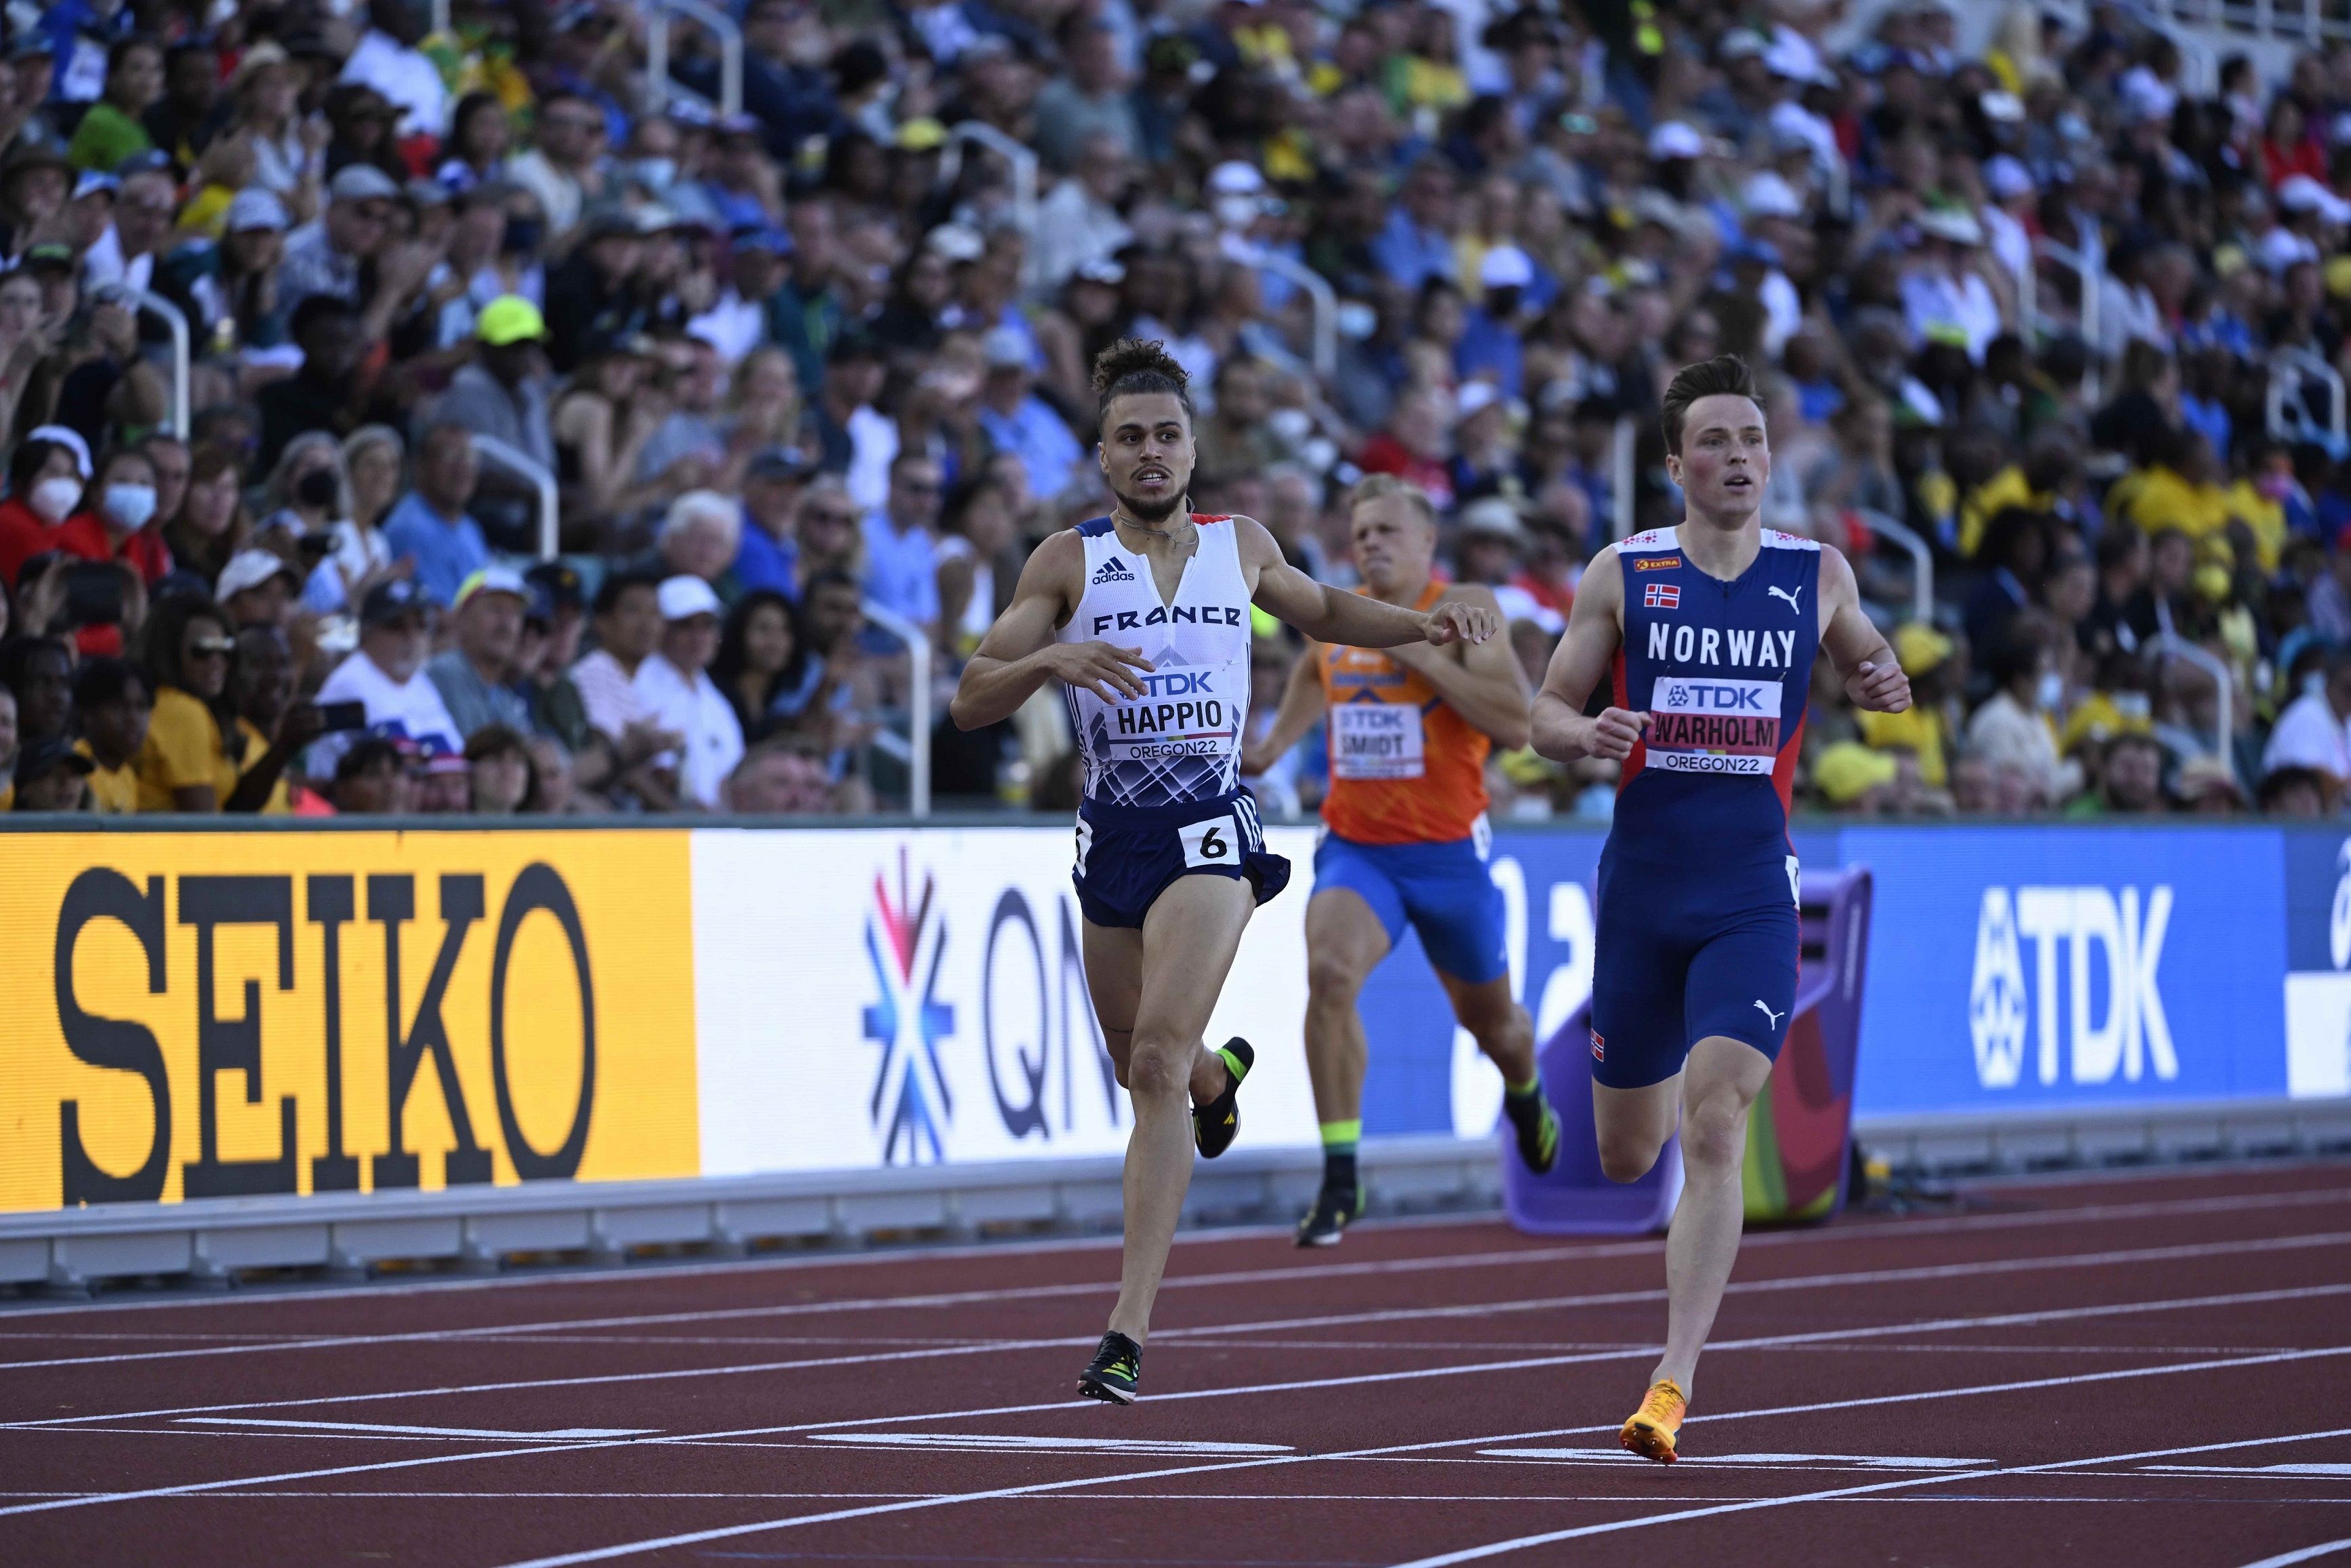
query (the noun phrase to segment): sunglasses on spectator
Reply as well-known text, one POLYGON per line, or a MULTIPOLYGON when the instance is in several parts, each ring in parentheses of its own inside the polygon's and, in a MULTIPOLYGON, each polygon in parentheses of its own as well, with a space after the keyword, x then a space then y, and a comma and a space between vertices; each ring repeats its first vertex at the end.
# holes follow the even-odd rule
POLYGON ((193 641, 190 648, 193 655, 199 658, 225 657, 234 652, 235 644, 233 640, 224 637, 201 637, 193 641))

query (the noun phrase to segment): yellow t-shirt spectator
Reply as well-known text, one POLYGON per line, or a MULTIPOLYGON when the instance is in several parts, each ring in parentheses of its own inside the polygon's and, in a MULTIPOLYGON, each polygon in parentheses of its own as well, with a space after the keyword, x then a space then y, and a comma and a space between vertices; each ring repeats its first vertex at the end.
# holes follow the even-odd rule
POLYGON ((2143 472, 2145 476, 2126 476, 2121 485, 2128 486, 2117 508, 2142 530, 2151 535, 2166 528, 2179 528, 2195 540, 2225 530, 2231 514, 2226 493, 2218 486, 2193 482, 2159 464, 2143 472))
POLYGON ((1967 497, 1960 507, 1959 542, 1961 554, 1972 559, 1977 553, 1989 521, 2004 509, 2015 506, 2043 512, 2054 505, 2054 495, 2032 490, 2020 465, 2009 465, 1967 497))
MULTIPOLYGON (((268 738, 256 727, 240 716, 235 725, 246 744, 244 754, 237 767, 240 779, 257 767, 269 747, 268 738)), ((281 770, 267 800, 259 810, 263 815, 286 815, 291 812, 289 789, 284 770, 281 770)))
POLYGON ((98 760, 88 740, 76 741, 75 750, 92 761, 92 771, 89 777, 91 810, 97 814, 135 814, 139 810, 140 782, 136 757, 115 768, 109 768, 98 760))
POLYGON ((236 767, 225 754, 218 726, 211 711, 194 696, 173 686, 161 686, 156 695, 146 741, 136 764, 140 785, 138 810, 168 812, 176 810, 174 790, 209 784, 215 789, 215 806, 225 803, 238 779, 236 767))
POLYGON ((1860 710, 1855 714, 1857 729, 1864 743, 1875 750, 1907 748, 1915 753, 1918 763, 1920 782, 1928 788, 1943 789, 1948 780, 1943 716, 1932 705, 1917 704, 1898 714, 1860 710))

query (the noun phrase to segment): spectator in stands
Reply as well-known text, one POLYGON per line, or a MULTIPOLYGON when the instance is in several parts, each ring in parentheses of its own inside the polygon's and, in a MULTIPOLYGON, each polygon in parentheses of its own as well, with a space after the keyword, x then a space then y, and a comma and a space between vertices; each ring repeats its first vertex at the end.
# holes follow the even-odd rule
MULTIPOLYGON (((295 660, 286 632, 275 626, 249 626, 236 633, 236 652, 231 688, 236 731, 242 739, 238 782, 228 810, 282 816, 296 810, 294 786, 287 774, 292 764, 321 732, 322 716, 317 704, 295 702, 295 660)), ((306 807, 316 808, 307 790, 303 792, 306 807)))
MULTIPOLYGON (((317 693, 319 706, 355 701, 363 705, 368 731, 420 747, 431 746, 448 755, 462 750, 462 737, 436 686, 423 670, 431 648, 433 603, 416 582, 395 577, 371 589, 361 604, 359 647, 337 665, 317 693)), ((327 735, 312 747, 306 770, 314 778, 328 776, 350 740, 347 736, 327 735)))
POLYGON ((469 740, 478 731, 494 725, 526 733, 531 726, 528 704, 510 684, 523 634, 528 587, 520 574, 507 567, 494 564, 472 574, 459 589, 455 606, 455 643, 430 660, 424 670, 443 699, 461 739, 469 740))
POLYGON ((579 223, 587 202, 604 193, 603 175, 598 166, 600 145, 606 131, 604 117, 592 102, 576 92, 559 90, 546 96, 539 104, 535 127, 536 144, 509 162, 508 178, 533 196, 547 223, 549 242, 563 241, 579 223))
POLYGON ((873 407, 884 381, 884 365, 873 342, 862 332, 849 332, 834 340, 824 356, 820 395, 812 414, 821 469, 842 477, 852 500, 867 511, 881 505, 888 491, 888 471, 900 448, 896 424, 873 407))
POLYGON ((225 747, 235 717, 227 703, 227 677, 235 646, 225 613, 201 593, 177 592, 162 596, 153 606, 146 630, 148 669, 154 693, 151 719, 138 763, 140 811, 219 812, 235 790, 237 779, 235 758, 225 747))
POLYGON ((790 718, 804 704, 806 693, 800 692, 810 661, 790 600, 773 589, 756 589, 747 591, 727 612, 710 674, 714 685, 732 706, 746 741, 756 743, 790 718))
MULTIPOLYGON (((1083 452, 1069 426, 1033 390, 1029 339, 1000 328, 987 334, 983 352, 987 371, 977 422, 996 451, 1016 457, 1023 468, 1028 494, 1048 502, 1059 497, 1079 475, 1083 452)), ((899 475, 893 470, 893 506, 899 475)))
POLYGON ((578 663, 584 625, 582 586, 578 570, 559 560, 538 564, 525 575, 530 595, 525 606, 524 629, 510 685, 523 698, 531 721, 527 734, 552 737, 571 755, 589 748, 593 735, 580 694, 569 673, 578 663))
POLYGON ((845 486, 834 476, 821 474, 810 482, 795 512, 795 536, 799 548, 794 597, 803 597, 810 583, 820 575, 835 572, 855 582, 863 576, 863 540, 858 517, 845 486))
POLYGON ((764 743, 751 749, 726 781, 725 809, 744 815, 792 815, 822 814, 832 810, 832 789, 822 754, 803 739, 787 739, 764 743))
POLYGON ((225 125, 229 115, 221 97, 223 82, 219 47, 212 39, 200 34, 174 43, 164 54, 162 93, 141 118, 151 144, 171 155, 177 164, 192 168, 225 125))
POLYGON ((799 546, 797 536, 797 517, 810 472, 794 453, 771 447, 752 459, 746 469, 742 486, 737 553, 727 571, 741 590, 768 589, 789 598, 797 597, 799 546))
POLYGON ((86 448, 78 434, 45 425, 29 433, 8 457, 8 498, 0 504, 0 583, 14 589, 25 560, 50 548, 48 533, 73 513, 82 496, 90 473, 86 448))
POLYGON ((681 798, 703 809, 717 809, 722 784, 743 757, 745 736, 733 708, 706 673, 718 649, 722 605, 707 582, 696 576, 678 575, 661 582, 656 600, 664 624, 658 649, 640 664, 632 678, 647 714, 664 728, 683 737, 677 766, 681 798))
POLYGON ((645 328, 648 315, 632 282, 643 258, 645 241, 638 220, 625 209, 607 206, 590 214, 583 225, 580 240, 570 255, 549 272, 546 287, 547 353, 557 372, 570 375, 591 351, 608 353, 645 328))
POLYGON ((475 815, 507 816, 538 809, 536 770, 529 747, 522 733, 504 724, 489 724, 470 735, 464 756, 469 765, 470 810, 475 815))
POLYGON ((337 762, 332 779, 335 809, 343 815, 406 814, 415 810, 414 779, 410 758, 400 743, 384 737, 371 736, 359 740, 337 762))
POLYGON ((2322 674, 2280 713, 2261 758, 2263 780, 2285 768, 2302 770, 2323 780, 2327 808, 2332 810, 2351 781, 2351 648, 2339 648, 2328 655, 2322 674))
POLYGON ((234 630, 257 626, 283 628, 300 582, 298 573, 284 558, 264 548, 241 551, 225 566, 214 588, 218 601, 234 630))
POLYGON ((14 773, 13 810, 18 811, 79 811, 88 810, 88 779, 93 766, 89 758, 62 738, 49 737, 24 744, 17 753, 14 773))
POLYGON ((101 96, 83 116, 67 154, 77 169, 111 172, 131 157, 153 147, 141 119, 163 94, 162 47, 155 37, 143 34, 133 34, 118 38, 108 51, 105 83, 101 96))
POLYGON ((310 431, 326 432, 339 442, 366 421, 365 392, 359 374, 368 347, 360 319, 352 307, 337 296, 319 292, 308 298, 290 313, 289 331, 302 356, 300 368, 290 377, 271 382, 256 396, 262 421, 258 461, 264 468, 274 467, 294 437, 310 431))
POLYGON ((2161 814, 2169 808, 2163 791, 2163 747, 2151 732, 2133 730, 2117 734, 2106 742, 2099 765, 2096 789, 2067 807, 2068 817, 2161 814))
POLYGON ((739 552, 743 530, 741 504, 713 490, 696 490, 679 497, 667 509, 657 535, 654 559, 646 564, 659 569, 664 577, 687 574, 717 587, 739 552))
POLYGON ((479 350, 475 361, 458 368, 446 392, 434 404, 434 418, 506 443, 549 472, 557 470, 558 457, 549 422, 549 396, 544 376, 546 326, 539 308, 527 298, 506 293, 482 305, 474 329, 479 350))
POLYGON ((862 527, 865 560, 864 591, 867 597, 935 633, 939 612, 935 524, 943 487, 939 464, 920 451, 910 450, 901 454, 890 465, 886 505, 867 514, 862 527))
POLYGON ((674 749, 684 744, 684 735, 664 726, 649 709, 636 679, 664 637, 664 622, 660 601, 661 578, 653 571, 632 568, 610 572, 599 586, 593 604, 597 647, 573 666, 570 673, 588 722, 613 754, 612 775, 604 787, 631 794, 655 810, 674 804, 676 791, 674 749))
POLYGON ((384 252, 394 204, 402 193, 393 180, 371 164, 355 163, 344 167, 327 186, 328 205, 323 215, 291 231, 287 237, 277 279, 277 308, 291 313, 314 294, 330 296, 359 312, 371 298, 363 293, 363 267, 384 252))
POLYGON ((138 811, 140 789, 137 763, 144 745, 152 709, 152 691, 138 666, 118 658, 99 657, 86 661, 75 676, 74 702, 81 735, 75 747, 92 763, 89 778, 90 809, 100 814, 127 815, 138 811))
POLYGON ((413 488, 392 509, 383 527, 384 542, 395 559, 404 557, 413 560, 416 583, 434 604, 450 606, 465 579, 489 563, 488 549, 479 526, 467 512, 480 475, 468 427, 443 420, 433 424, 425 433, 416 457, 413 488))
POLYGON ((2081 789, 2084 772, 2077 761, 2060 758, 2051 718, 2063 699, 2063 685, 2039 622, 2027 614, 2010 620, 2007 631, 1984 662, 1996 689, 1970 717, 1966 739, 1968 751, 1982 756, 1996 770, 2011 769, 2025 783, 2029 810, 2043 810, 2064 803, 2081 789))
POLYGON ((162 538, 176 568, 210 582, 216 580, 228 563, 244 547, 251 528, 244 508, 240 461, 235 450, 220 445, 202 445, 192 455, 189 480, 178 512, 162 526, 162 538))

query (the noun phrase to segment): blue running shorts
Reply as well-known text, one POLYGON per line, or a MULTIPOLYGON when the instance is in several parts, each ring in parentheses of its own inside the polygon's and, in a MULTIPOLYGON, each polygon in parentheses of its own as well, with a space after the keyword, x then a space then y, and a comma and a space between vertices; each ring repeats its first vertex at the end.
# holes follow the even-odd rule
POLYGON ((1672 866, 1620 860, 1604 852, 1599 867, 1592 1016, 1594 1082, 1614 1088, 1638 1089, 1673 1077, 1698 1040, 1715 1035, 1740 1040, 1775 1061, 1790 1021, 1797 979, 1800 934, 1795 862, 1726 867, 1705 864, 1702 855, 1672 866))
POLYGON ((1440 973, 1465 983, 1482 984, 1507 973, 1504 898, 1489 875, 1479 836, 1447 842, 1382 845, 1361 844, 1326 831, 1317 846, 1314 862, 1316 892, 1343 887, 1356 893, 1380 920, 1393 947, 1408 921, 1418 934, 1430 962, 1440 973))
POLYGON ((1187 874, 1216 874, 1249 881, 1257 904, 1268 903, 1288 884, 1290 862, 1267 852, 1254 799, 1243 791, 1215 800, 1145 809, 1086 800, 1081 807, 1076 826, 1076 857, 1072 878, 1084 918, 1100 926, 1139 928, 1155 900, 1176 880, 1187 874))

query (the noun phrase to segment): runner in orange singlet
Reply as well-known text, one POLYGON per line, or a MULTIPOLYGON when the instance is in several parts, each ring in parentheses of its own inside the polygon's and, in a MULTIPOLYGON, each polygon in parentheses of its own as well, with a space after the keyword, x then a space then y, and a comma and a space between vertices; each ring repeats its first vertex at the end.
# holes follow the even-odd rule
MULTIPOLYGON (((1292 669, 1272 730, 1243 757, 1243 774, 1263 772, 1324 716, 1331 779, 1306 924, 1311 977, 1304 1040, 1325 1153, 1324 1183, 1298 1235, 1299 1245, 1332 1245, 1364 1205, 1356 1159, 1367 1049, 1356 1001, 1363 984, 1410 921, 1451 1000, 1456 1016, 1505 1076, 1505 1107, 1529 1166, 1547 1171, 1557 1156, 1559 1125, 1539 1089, 1531 1020, 1510 995, 1501 894, 1489 876, 1484 764, 1493 744, 1525 745, 1530 695, 1506 639, 1468 648, 1373 650, 1313 643, 1292 669)), ((1351 500, 1354 557, 1368 596, 1421 612, 1447 600, 1495 608, 1490 590, 1435 580, 1436 521, 1426 496, 1394 476, 1375 476, 1359 484, 1351 500)))

